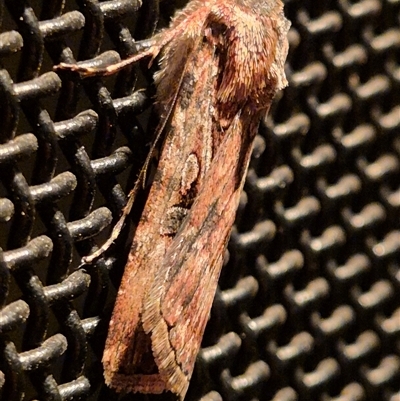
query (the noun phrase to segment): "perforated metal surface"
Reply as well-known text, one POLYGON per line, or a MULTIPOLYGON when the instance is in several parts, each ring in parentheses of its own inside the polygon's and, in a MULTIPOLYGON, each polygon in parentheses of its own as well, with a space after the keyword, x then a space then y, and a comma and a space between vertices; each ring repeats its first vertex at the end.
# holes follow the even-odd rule
MULTIPOLYGON (((279 95, 269 117, 261 127, 221 280, 187 400, 350 401, 398 401, 400 397, 400 186, 400 0, 326 1, 293 1, 286 1, 286 13, 292 24, 287 70, 290 86, 279 95)), ((146 0, 141 8, 138 0, 101 2, 85 1, 50 2, 7 0, 1 3, 0 68, 0 211, 0 316, 0 400, 110 400, 118 397, 103 384, 101 358, 109 318, 129 243, 128 229, 106 256, 95 264, 79 270, 79 260, 107 237, 108 230, 119 214, 146 153, 152 129, 136 116, 151 105, 151 73, 143 67, 141 75, 149 84, 137 85, 134 69, 124 71, 116 78, 80 80, 51 72, 54 64, 90 58, 105 50, 116 49, 123 58, 134 51, 133 40, 150 36, 160 14, 157 0, 146 0), (133 91, 145 85, 146 91, 133 91)), ((171 1, 161 3, 161 16, 167 21, 174 8, 171 1)), ((143 399, 129 394, 124 399, 143 399)), ((141 214, 138 206, 133 219, 141 214)))

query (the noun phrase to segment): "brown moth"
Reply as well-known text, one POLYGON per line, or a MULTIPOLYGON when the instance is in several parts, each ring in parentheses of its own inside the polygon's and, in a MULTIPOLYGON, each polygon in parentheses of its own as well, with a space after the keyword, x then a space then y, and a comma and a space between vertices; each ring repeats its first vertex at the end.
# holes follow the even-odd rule
MULTIPOLYGON (((63 64, 58 68, 75 70, 85 75, 104 75, 111 74, 144 57, 154 58, 161 52, 160 70, 155 77, 161 121, 160 130, 166 133, 157 169, 141 219, 135 234, 113 312, 103 357, 104 375, 107 384, 118 391, 159 394, 165 391, 173 393, 182 401, 185 397, 214 297, 226 247, 234 220, 252 149, 252 144, 261 119, 268 111, 276 91, 287 86, 284 65, 288 49, 287 34, 290 24, 284 17, 282 0, 193 0, 173 18, 169 28, 152 37, 150 48, 128 59, 100 70, 63 64)), ((142 180, 147 166, 147 161, 138 182, 142 180)))

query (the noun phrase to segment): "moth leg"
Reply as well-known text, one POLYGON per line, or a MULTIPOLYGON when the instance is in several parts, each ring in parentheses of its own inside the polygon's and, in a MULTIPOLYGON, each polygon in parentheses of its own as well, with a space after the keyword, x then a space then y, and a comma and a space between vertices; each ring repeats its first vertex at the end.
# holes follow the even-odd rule
POLYGON ((82 265, 86 264, 90 264, 101 256, 105 252, 107 251, 120 234, 126 219, 130 212, 134 203, 136 196, 141 187, 145 174, 144 168, 142 169, 137 180, 136 181, 134 186, 131 190, 128 195, 128 200, 117 223, 114 226, 110 236, 104 244, 97 250, 93 253, 89 255, 82 258, 82 265))
POLYGON ((147 57, 151 57, 149 64, 149 68, 156 57, 157 57, 163 47, 175 37, 183 33, 183 27, 178 27, 174 29, 168 29, 163 31, 151 38, 136 43, 136 50, 139 52, 125 59, 113 64, 103 67, 94 67, 87 65, 87 61, 80 63, 61 63, 53 67, 55 71, 60 70, 78 72, 82 77, 105 76, 112 75, 140 60, 147 57))
POLYGON ((89 66, 84 63, 80 64, 61 63, 53 68, 56 71, 62 70, 66 70, 79 73, 82 77, 105 76, 112 75, 116 73, 130 65, 146 57, 152 57, 149 66, 160 51, 160 47, 156 46, 152 46, 147 50, 141 52, 137 54, 131 56, 114 64, 104 67, 93 67, 89 66))

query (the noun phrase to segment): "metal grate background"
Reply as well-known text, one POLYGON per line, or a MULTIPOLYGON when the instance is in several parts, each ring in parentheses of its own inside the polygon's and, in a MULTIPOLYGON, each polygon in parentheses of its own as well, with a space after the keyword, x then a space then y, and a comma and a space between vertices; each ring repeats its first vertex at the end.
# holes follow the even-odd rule
MULTIPOLYGON (((400 401, 400 134, 400 0, 370 0, 304 1, 288 0, 285 13, 292 22, 287 72, 291 86, 278 96, 271 113, 261 127, 218 290, 187 400, 344 401, 400 401)), ((54 1, 5 0, 0 2, 0 248, 0 400, 113 400, 119 397, 104 386, 100 361, 110 314, 129 245, 129 227, 117 243, 98 263, 78 270, 79 260, 107 237, 147 152, 153 126, 147 127, 147 120, 154 121, 150 108, 154 89, 146 66, 125 70, 116 77, 80 80, 52 72, 52 65, 90 58, 113 48, 124 58, 134 51, 134 41, 151 35, 158 21, 165 24, 174 11, 174 2, 150 0, 125 0, 99 2, 92 0, 54 1)), ((124 400, 149 399, 142 396, 127 395, 124 400)), ((141 215, 139 207, 132 220, 141 215)))

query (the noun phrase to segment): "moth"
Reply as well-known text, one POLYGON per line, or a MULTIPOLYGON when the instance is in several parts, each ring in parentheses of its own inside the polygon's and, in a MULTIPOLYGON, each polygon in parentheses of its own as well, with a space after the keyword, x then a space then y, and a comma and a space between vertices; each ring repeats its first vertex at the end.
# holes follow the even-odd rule
MULTIPOLYGON (((158 132, 165 136, 158 165, 141 219, 136 230, 111 319, 103 357, 105 382, 119 392, 133 392, 157 394, 169 391, 182 401, 185 397, 210 311, 241 192, 245 179, 254 140, 260 121, 268 111, 275 93, 287 85, 284 69, 288 48, 287 34, 290 24, 284 16, 282 0, 192 0, 173 19, 169 27, 154 36, 149 47, 128 59, 101 69, 76 65, 61 64, 58 68, 74 70, 84 75, 109 75, 145 57, 155 58, 161 54, 160 69, 155 76, 157 105, 161 120, 158 132)), ((129 200, 130 204, 146 172, 148 160, 129 200)))

